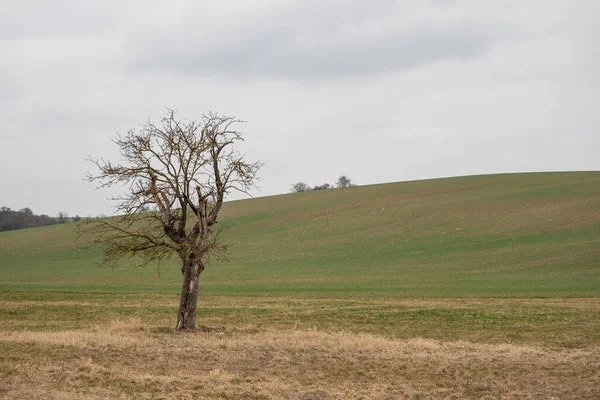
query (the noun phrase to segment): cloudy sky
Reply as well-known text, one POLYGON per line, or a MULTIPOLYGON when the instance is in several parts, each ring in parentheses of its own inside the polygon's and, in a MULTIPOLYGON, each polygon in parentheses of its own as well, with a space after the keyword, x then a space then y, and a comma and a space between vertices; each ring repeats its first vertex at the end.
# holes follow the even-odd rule
POLYGON ((333 182, 344 173, 360 185, 446 176, 525 171, 600 170, 600 3, 596 0, 473 0, 373 1, 261 0, 246 1, 0 0, 0 204, 14 208, 31 207, 35 212, 54 215, 60 210, 82 215, 112 214, 111 194, 83 181, 86 172, 94 169, 85 159, 89 156, 119 159, 111 138, 164 113, 166 107, 177 109, 182 118, 196 119, 209 110, 245 119, 245 152, 249 160, 263 160, 259 196, 288 192, 292 183, 302 180, 312 185, 333 182))

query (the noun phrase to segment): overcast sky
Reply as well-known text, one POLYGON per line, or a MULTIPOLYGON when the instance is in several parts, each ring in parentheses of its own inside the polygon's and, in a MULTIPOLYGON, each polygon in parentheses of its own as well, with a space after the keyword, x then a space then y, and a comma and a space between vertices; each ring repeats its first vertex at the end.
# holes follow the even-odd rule
POLYGON ((60 210, 82 215, 112 214, 111 192, 96 190, 82 179, 94 167, 84 160, 89 156, 119 160, 111 138, 164 113, 166 107, 177 109, 181 118, 196 119, 209 110, 245 119, 245 152, 249 160, 263 160, 259 196, 288 192, 293 182, 304 181, 312 185, 332 183, 343 173, 360 185, 436 177, 522 171, 600 170, 600 1, 550 0, 309 1, 163 1, 87 0, 58 1, 0 0, 0 204, 15 208, 31 207, 34 212, 54 215, 60 210))

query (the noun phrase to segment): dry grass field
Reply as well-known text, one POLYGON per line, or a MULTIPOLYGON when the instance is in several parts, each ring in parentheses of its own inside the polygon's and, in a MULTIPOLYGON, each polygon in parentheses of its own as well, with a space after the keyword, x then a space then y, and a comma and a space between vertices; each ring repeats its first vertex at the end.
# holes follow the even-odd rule
POLYGON ((0 308, 3 312, 0 334, 0 398, 11 399, 405 399, 598 399, 600 395, 600 299, 418 299, 378 300, 212 297, 203 297, 199 320, 213 329, 191 333, 173 333, 173 311, 177 306, 177 296, 157 295, 86 295, 54 293, 46 296, 4 293, 0 298, 0 308))

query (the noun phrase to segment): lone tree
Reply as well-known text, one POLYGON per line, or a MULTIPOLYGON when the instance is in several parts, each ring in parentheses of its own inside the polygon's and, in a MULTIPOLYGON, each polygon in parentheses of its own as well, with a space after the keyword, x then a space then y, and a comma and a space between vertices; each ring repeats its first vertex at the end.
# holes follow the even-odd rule
POLYGON ((310 191, 311 189, 309 185, 303 182, 298 182, 294 184, 293 183, 291 190, 293 192, 297 193, 310 191))
POLYGON ((217 218, 226 194, 232 191, 247 193, 254 185, 261 162, 249 163, 235 148, 236 142, 243 141, 243 135, 234 128, 241 120, 210 112, 198 122, 178 119, 175 111, 169 110, 156 126, 150 121, 138 130, 132 129, 125 135, 117 137, 114 142, 120 149, 122 163, 115 164, 106 159, 90 159, 100 169, 98 174, 88 174, 88 181, 98 183, 100 188, 124 184, 128 189, 127 194, 118 198, 117 210, 123 216, 107 219, 89 219, 81 223, 80 233, 94 235, 88 246, 100 246, 104 253, 104 263, 113 266, 123 256, 139 256, 142 267, 152 262, 160 263, 173 256, 178 256, 182 264, 183 281, 176 330, 195 329, 195 323, 200 274, 205 268, 204 260, 209 255, 219 257, 225 247, 218 240, 217 218))
POLYGON ((343 175, 339 177, 336 183, 336 186, 339 188, 343 188, 355 186, 352 182, 347 176, 343 175))

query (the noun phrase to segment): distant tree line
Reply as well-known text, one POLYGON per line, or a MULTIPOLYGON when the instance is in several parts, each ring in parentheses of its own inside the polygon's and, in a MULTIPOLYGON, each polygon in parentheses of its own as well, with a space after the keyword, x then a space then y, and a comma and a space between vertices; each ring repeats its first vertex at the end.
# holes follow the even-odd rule
MULTIPOLYGON (((0 231, 6 231, 29 228, 64 223, 69 219, 68 214, 63 211, 59 212, 56 217, 51 217, 45 214, 37 215, 29 208, 24 208, 17 211, 5 206, 0 207, 0 231)), ((73 220, 80 217, 76 216, 73 220)))
POLYGON ((325 190, 330 189, 335 187, 340 188, 353 187, 358 185, 353 184, 351 180, 347 176, 343 175, 338 178, 338 179, 334 186, 326 183, 312 187, 304 182, 298 182, 292 185, 291 191, 297 193, 301 192, 305 192, 319 190, 325 190))

